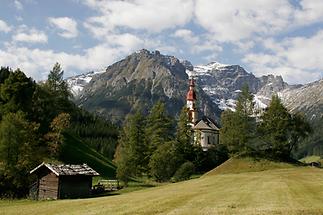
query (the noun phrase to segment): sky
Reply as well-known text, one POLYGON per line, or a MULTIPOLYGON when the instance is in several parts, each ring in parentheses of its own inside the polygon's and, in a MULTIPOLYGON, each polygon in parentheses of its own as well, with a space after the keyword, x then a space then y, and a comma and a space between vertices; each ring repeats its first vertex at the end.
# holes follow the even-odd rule
POLYGON ((48 74, 55 62, 59 62, 64 70, 65 77, 102 69, 140 49, 159 50, 162 54, 173 55, 180 59, 188 60, 195 65, 204 64, 215 61, 225 64, 238 64, 257 76, 270 74, 281 75, 285 81, 291 84, 304 84, 323 78, 323 0, 141 0, 0 0, 0 66, 10 66, 13 70, 18 68, 37 81, 46 79, 48 74))

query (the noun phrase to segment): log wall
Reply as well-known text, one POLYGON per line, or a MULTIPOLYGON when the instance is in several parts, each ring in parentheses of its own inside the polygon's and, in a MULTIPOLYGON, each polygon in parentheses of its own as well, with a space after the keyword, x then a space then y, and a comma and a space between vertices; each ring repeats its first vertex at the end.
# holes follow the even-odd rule
POLYGON ((39 193, 38 198, 41 199, 57 199, 58 197, 58 186, 59 178, 53 173, 51 172, 46 175, 40 178, 39 181, 39 193))

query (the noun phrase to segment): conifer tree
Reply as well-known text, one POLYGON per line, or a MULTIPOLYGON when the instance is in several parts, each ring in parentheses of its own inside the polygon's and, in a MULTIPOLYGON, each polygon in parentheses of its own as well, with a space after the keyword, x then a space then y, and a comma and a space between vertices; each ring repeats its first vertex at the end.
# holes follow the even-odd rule
POLYGON ((49 73, 47 81, 43 85, 43 90, 48 92, 42 93, 43 94, 48 94, 49 100, 49 101, 52 105, 51 104, 51 108, 49 111, 51 114, 51 119, 52 119, 59 114, 63 112, 70 113, 73 111, 74 107, 72 103, 69 99, 71 96, 71 94, 69 90, 67 82, 63 79, 64 72, 61 67, 59 63, 56 63, 53 68, 49 73))
POLYGON ((187 108, 183 107, 181 111, 177 125, 176 134, 176 142, 177 140, 176 148, 177 154, 181 155, 184 159, 185 160, 193 161, 194 157, 194 147, 192 142, 193 140, 193 136, 192 132, 191 127, 189 124, 187 108))
POLYGON ((247 118, 248 117, 250 117, 254 112, 254 106, 253 97, 254 97, 249 90, 249 88, 247 84, 246 84, 242 86, 241 93, 240 92, 238 99, 237 98, 236 110, 239 114, 240 115, 247 118))
POLYGON ((236 108, 235 112, 228 110, 224 111, 221 116, 222 127, 220 131, 220 142, 228 147, 229 151, 232 153, 250 152, 251 148, 250 143, 255 136, 256 126, 255 118, 252 116, 254 113, 254 107, 253 96, 249 90, 248 85, 244 85, 240 94, 237 100, 236 108))
POLYGON ((290 114, 287 109, 286 109, 277 95, 273 95, 271 101, 270 105, 268 107, 267 111, 265 111, 261 117, 262 120, 259 126, 258 130, 264 141, 267 147, 267 151, 273 156, 279 158, 285 159, 290 157, 291 152, 298 144, 299 140, 309 135, 311 128, 307 121, 301 115, 297 114, 290 114))
POLYGON ((222 126, 220 130, 220 142, 225 145, 226 145, 229 151, 233 154, 237 153, 241 151, 243 146, 244 136, 241 132, 245 131, 241 128, 242 124, 243 124, 242 119, 238 114, 230 110, 226 110, 221 114, 221 118, 222 126))
POLYGON ((119 138, 118 147, 115 155, 115 159, 117 166, 117 177, 122 181, 126 182, 130 176, 139 176, 146 170, 149 161, 147 155, 147 148, 144 141, 144 119, 141 113, 137 110, 136 114, 128 116, 126 120, 125 126, 124 126, 119 138))
POLYGON ((15 112, 22 111, 26 113, 30 113, 32 108, 32 99, 36 84, 34 82, 31 78, 27 78, 21 70, 17 69, 16 71, 10 72, 8 77, 4 81, 0 88, 0 95, 2 102, 1 112, 4 114, 11 112, 15 112))
POLYGON ((146 121, 145 134, 145 143, 147 144, 148 148, 148 156, 152 155, 154 151, 158 148, 158 146, 163 144, 171 140, 173 136, 172 131, 173 126, 170 117, 166 114, 165 104, 159 101, 152 108, 149 115, 148 116, 146 121))
POLYGON ((291 121, 289 132, 290 141, 289 142, 289 154, 291 154, 294 149, 298 149, 298 144, 307 137, 313 132, 313 130, 311 126, 307 120, 306 120, 304 115, 300 113, 296 113, 291 115, 292 120, 291 121))
POLYGON ((287 134, 290 123, 291 117, 287 110, 283 105, 277 95, 273 95, 270 104, 267 109, 261 117, 261 122, 259 127, 259 131, 263 139, 267 146, 267 150, 274 156, 279 157, 289 156, 287 155, 288 149, 288 136, 287 134))
POLYGON ((11 71, 12 73, 11 69, 8 68, 10 67, 1 67, 0 70, 0 84, 3 84, 5 80, 9 77, 10 73, 11 71))
POLYGON ((64 72, 61 67, 59 63, 55 63, 54 67, 53 68, 50 72, 47 80, 46 85, 50 91, 63 98, 66 98, 70 97, 70 94, 67 83, 63 78, 64 72))

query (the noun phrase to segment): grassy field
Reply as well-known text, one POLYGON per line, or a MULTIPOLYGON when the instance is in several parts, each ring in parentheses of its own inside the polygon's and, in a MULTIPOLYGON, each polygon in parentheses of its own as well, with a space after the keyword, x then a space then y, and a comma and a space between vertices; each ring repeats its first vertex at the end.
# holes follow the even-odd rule
POLYGON ((236 170, 242 167, 237 168, 231 163, 251 163, 255 161, 248 160, 232 160, 226 164, 231 170, 224 171, 225 165, 214 171, 212 171, 198 179, 157 187, 149 188, 142 190, 124 194, 90 199, 45 201, 38 202, 25 200, 17 201, 0 201, 0 214, 85 214, 89 215, 100 214, 192 214, 323 214, 323 170, 311 167, 296 167, 292 165, 267 163, 270 166, 275 166, 274 169, 259 171, 258 167, 253 170, 251 166, 240 173, 235 173, 236 170))

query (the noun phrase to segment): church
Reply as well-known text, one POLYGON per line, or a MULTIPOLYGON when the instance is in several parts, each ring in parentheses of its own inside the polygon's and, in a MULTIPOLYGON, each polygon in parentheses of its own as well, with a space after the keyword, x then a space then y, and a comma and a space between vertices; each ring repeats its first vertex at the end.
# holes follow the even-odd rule
POLYGON ((216 124, 211 118, 204 116, 200 119, 198 119, 197 98, 195 88, 195 84, 194 79, 191 75, 189 78, 189 89, 186 97, 188 114, 189 124, 192 130, 194 138, 193 139, 193 143, 201 145, 203 151, 206 151, 211 147, 218 144, 219 142, 219 129, 216 125, 216 124))

